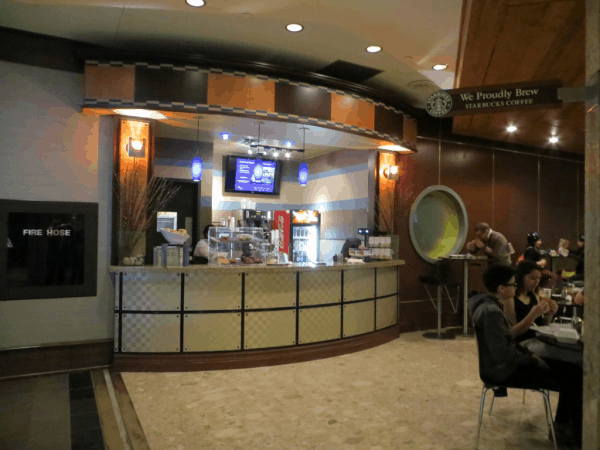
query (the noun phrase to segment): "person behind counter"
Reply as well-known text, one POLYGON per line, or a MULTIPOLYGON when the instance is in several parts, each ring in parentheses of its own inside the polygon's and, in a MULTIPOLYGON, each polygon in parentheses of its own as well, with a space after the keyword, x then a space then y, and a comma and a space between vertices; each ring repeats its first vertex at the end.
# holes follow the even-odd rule
POLYGON ((544 389, 560 392, 555 419, 555 433, 558 443, 581 445, 583 389, 583 374, 580 367, 558 360, 543 359, 518 343, 513 338, 512 325, 504 307, 505 303, 514 297, 516 288, 515 271, 511 266, 496 264, 489 267, 484 274, 484 284, 489 292, 472 297, 468 302, 469 309, 472 315, 479 349, 480 377, 485 382, 513 388, 532 389, 544 389))
POLYGON ((476 255, 482 253, 489 257, 492 264, 500 264, 511 265, 511 254, 514 253, 512 246, 502 234, 492 230, 488 224, 484 222, 479 222, 475 224, 474 231, 477 238, 467 243, 466 248, 468 253, 476 255))
POLYGON ((208 236, 208 232, 212 225, 208 224, 204 229, 203 233, 204 239, 199 240, 194 250, 193 254, 192 263, 195 264, 208 264, 209 253, 208 236))

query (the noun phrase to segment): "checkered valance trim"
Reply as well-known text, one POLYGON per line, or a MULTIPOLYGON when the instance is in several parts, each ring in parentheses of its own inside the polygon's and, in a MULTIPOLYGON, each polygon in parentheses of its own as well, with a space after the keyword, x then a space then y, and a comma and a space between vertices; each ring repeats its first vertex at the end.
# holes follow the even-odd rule
POLYGON ((372 99, 352 93, 346 92, 342 90, 329 88, 324 86, 315 85, 303 82, 298 82, 283 78, 270 77, 268 76, 236 71, 229 71, 217 68, 201 68, 197 66, 189 65, 179 65, 163 63, 159 64, 151 64, 144 62, 127 63, 119 61, 104 62, 93 60, 88 60, 84 63, 89 66, 108 67, 132 67, 141 66, 153 69, 171 69, 179 71, 183 71, 187 70, 205 73, 210 73, 221 74, 240 77, 246 77, 251 76, 266 81, 272 81, 283 84, 287 84, 292 86, 307 87, 322 89, 330 93, 346 96, 372 104, 375 106, 379 106, 400 115, 407 115, 394 107, 372 99))
POLYGON ((289 114, 269 112, 262 110, 254 110, 235 107, 201 104, 189 104, 181 102, 161 102, 157 101, 135 102, 131 100, 99 99, 84 99, 83 107, 111 108, 126 107, 145 107, 166 109, 175 111, 219 113, 236 114, 247 116, 256 116, 277 119, 293 120, 301 123, 353 132, 367 135, 371 137, 380 138, 401 145, 407 146, 403 141, 396 136, 378 132, 374 130, 332 121, 289 114))

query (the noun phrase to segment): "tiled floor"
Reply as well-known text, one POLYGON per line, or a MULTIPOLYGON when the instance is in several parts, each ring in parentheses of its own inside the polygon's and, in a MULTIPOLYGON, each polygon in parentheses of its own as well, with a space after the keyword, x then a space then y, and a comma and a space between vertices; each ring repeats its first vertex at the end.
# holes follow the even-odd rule
POLYGON ((71 428, 71 450, 100 450, 104 449, 104 444, 91 378, 89 372, 69 375, 70 418, 71 428))
MULTIPOLYGON (((122 374, 151 448, 158 450, 210 449, 214 450, 311 449, 410 450, 461 450, 474 448, 478 410, 482 385, 478 376, 476 347, 473 338, 461 338, 451 341, 424 340, 420 333, 407 333, 394 341, 376 348, 344 356, 303 363, 252 369, 206 372, 168 373, 126 373, 122 374)), ((555 448, 549 440, 541 395, 529 391, 524 405, 521 390, 510 390, 508 398, 496 399, 492 416, 485 414, 480 445, 481 450, 519 449, 538 450, 555 448)), ((557 396, 552 395, 555 409, 557 396)))
MULTIPOLYGON (((126 373, 122 375, 151 448, 157 450, 255 450, 269 449, 326 450, 461 450, 474 448, 481 384, 478 375, 475 342, 470 338, 461 338, 451 341, 433 341, 422 338, 421 333, 407 333, 394 341, 376 348, 344 356, 303 363, 252 369, 206 372, 166 373, 126 373)), ((92 450, 104 448, 89 372, 82 374, 50 376, 0 382, 0 450, 92 450)), ((541 395, 529 392, 522 404, 522 391, 510 390, 508 398, 496 399, 492 416, 485 413, 480 444, 480 450, 538 450, 555 448, 548 438, 541 395)), ((552 395, 554 409, 557 395, 552 395)))
POLYGON ((88 450, 103 449, 104 447, 90 375, 86 372, 79 374, 34 377, 0 382, 0 450, 88 450))

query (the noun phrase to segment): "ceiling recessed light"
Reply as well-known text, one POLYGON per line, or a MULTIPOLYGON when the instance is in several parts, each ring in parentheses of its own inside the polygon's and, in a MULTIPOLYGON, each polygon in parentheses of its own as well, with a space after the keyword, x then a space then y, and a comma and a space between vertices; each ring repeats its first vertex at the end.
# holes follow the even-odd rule
POLYGON ((434 70, 439 71, 446 69, 449 66, 446 64, 435 64, 433 67, 434 70))
POLYGON ((224 140, 228 140, 230 138, 230 134, 226 132, 221 132, 223 133, 220 133, 221 138, 224 140))
POLYGON ((285 141, 285 145, 287 148, 291 148, 294 144, 293 142, 288 140, 289 141, 285 141))
POLYGON ((286 158, 290 158, 291 154, 290 152, 286 152, 285 154, 286 158))
POLYGON ((248 154, 252 154, 252 149, 248 149, 247 152, 248 154))
POLYGON ((166 116, 156 111, 141 109, 115 109, 114 112, 120 115, 128 116, 133 117, 153 119, 160 119, 158 120, 166 119, 166 116))
POLYGON ((559 138, 555 136, 553 136, 549 138, 549 142, 553 144, 558 142, 559 140, 559 138))
POLYGON ((288 24, 286 27, 287 30, 294 33, 299 32, 303 30, 303 26, 299 24, 288 24))
POLYGON ((273 155, 274 157, 278 157, 278 152, 275 150, 273 150, 273 155))
POLYGON ((374 45, 366 48, 366 51, 370 53, 377 53, 381 51, 382 49, 382 47, 374 45))
POLYGON ((189 6, 196 7, 201 7, 205 5, 205 1, 203 0, 186 0, 186 2, 189 6))
POLYGON ((511 125, 507 127, 506 130, 511 133, 517 130, 517 127, 513 125, 511 125))

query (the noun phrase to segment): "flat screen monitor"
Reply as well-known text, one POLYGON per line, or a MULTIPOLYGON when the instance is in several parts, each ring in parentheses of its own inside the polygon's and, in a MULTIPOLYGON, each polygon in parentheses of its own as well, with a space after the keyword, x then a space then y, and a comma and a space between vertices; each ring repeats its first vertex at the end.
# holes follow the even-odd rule
POLYGON ((281 165, 280 161, 256 157, 249 157, 229 155, 226 161, 225 188, 225 192, 238 193, 245 193, 265 195, 280 195, 281 165))

